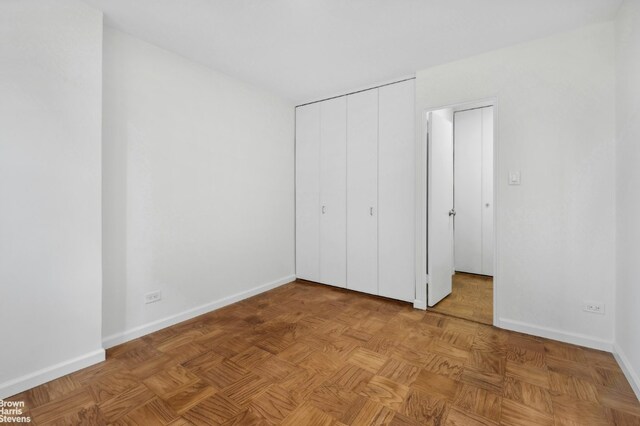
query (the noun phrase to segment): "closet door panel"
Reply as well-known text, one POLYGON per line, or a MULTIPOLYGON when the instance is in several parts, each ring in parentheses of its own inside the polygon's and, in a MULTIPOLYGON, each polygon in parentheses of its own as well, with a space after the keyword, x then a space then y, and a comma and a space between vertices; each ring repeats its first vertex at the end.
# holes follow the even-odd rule
POLYGON ((346 97, 341 97, 319 103, 320 109, 320 273, 319 282, 345 288, 346 282, 346 139, 347 135, 346 122, 346 97))
POLYGON ((482 109, 474 109, 455 113, 454 123, 455 129, 455 203, 456 216, 454 220, 455 226, 455 271, 482 274, 482 132, 482 109))
POLYGON ((493 195, 493 141, 494 137, 493 133, 494 113, 493 107, 482 108, 482 216, 482 274, 487 275, 493 275, 494 252, 494 236, 493 195))
POLYGON ((347 162, 347 288, 372 294, 378 294, 377 254, 377 222, 378 210, 377 206, 378 122, 378 90, 374 89, 347 96, 348 111, 347 162))
POLYGON ((296 263, 296 277, 314 281, 319 281, 320 214, 320 108, 317 103, 296 108, 296 263))
POLYGON ((402 82, 379 88, 379 144, 378 207, 379 295, 411 302, 415 299, 415 123, 414 80, 402 82))

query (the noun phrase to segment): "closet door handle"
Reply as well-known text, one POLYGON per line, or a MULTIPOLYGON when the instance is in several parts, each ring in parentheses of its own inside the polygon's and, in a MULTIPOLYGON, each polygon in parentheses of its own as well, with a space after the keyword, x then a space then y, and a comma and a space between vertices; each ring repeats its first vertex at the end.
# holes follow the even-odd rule
POLYGON ((321 210, 323 215, 324 214, 326 213, 326 206, 323 205, 321 210))
POLYGON ((370 216, 373 216, 373 207, 370 207, 370 216))

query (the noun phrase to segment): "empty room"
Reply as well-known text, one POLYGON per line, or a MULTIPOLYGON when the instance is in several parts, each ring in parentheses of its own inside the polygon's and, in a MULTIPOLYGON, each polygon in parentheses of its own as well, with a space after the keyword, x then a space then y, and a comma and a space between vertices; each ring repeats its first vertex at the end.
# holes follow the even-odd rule
POLYGON ((640 281, 636 266, 640 261, 640 0, 181 0, 0 0, 0 423, 46 425, 453 425, 640 425, 640 281))

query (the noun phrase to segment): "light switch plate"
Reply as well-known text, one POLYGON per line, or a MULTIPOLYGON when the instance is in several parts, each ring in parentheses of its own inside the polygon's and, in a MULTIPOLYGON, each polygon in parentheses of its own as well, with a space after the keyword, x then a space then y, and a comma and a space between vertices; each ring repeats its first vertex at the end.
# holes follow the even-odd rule
POLYGON ((521 181, 521 175, 520 171, 511 171, 513 172, 509 172, 509 177, 508 181, 509 185, 520 185, 521 181))

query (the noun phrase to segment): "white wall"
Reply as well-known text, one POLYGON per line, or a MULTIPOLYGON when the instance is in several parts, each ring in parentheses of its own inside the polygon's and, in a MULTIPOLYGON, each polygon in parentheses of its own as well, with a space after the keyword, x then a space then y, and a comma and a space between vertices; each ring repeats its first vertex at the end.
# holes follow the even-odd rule
POLYGON ((112 29, 106 29, 104 37, 104 142, 103 152, 104 228, 104 339, 107 347, 206 311, 256 291, 293 280, 294 268, 294 106, 289 103, 176 55, 112 29), (143 304, 144 293, 161 290, 164 300, 150 305, 143 304))
POLYGON ((640 312, 636 303, 640 300, 640 279, 638 273, 638 259, 640 259, 640 86, 640 2, 633 0, 627 0, 619 10, 616 26, 617 85, 616 89, 617 147, 617 277, 616 300, 616 351, 621 358, 637 394, 640 398, 640 312))
POLYGON ((0 399, 103 359, 101 339, 101 105, 102 13, 74 0, 52 0, 24 1, 12 0, 0 2, 0 204, 0 321, 2 325, 2 342, 0 352, 0 399))
POLYGON ((611 349, 613 337, 613 296, 615 269, 614 126, 614 29, 610 22, 477 56, 417 72, 417 111, 421 120, 423 110, 443 106, 497 97, 497 164, 497 274, 499 324, 504 327, 595 347, 611 349), (583 312, 583 301, 603 302, 607 309, 605 316, 583 312), (522 186, 507 186, 508 170, 519 170, 522 174, 522 186))

